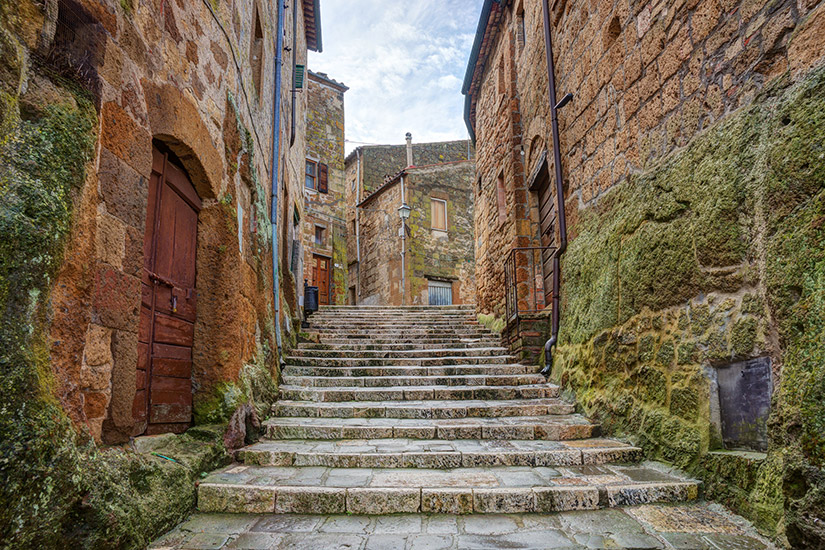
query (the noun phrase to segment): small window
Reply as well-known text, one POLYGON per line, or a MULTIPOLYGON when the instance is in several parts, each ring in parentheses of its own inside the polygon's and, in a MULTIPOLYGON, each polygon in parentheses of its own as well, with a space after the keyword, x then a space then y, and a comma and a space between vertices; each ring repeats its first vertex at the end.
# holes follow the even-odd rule
POLYGON ((431 203, 432 229, 443 231, 447 231, 447 202, 443 200, 432 198, 431 203))
POLYGON ((307 160, 306 163, 306 170, 305 185, 307 189, 317 189, 317 164, 315 161, 307 160))
POLYGON ((250 48, 250 66, 252 70, 252 78, 254 87, 258 98, 261 99, 261 86, 263 65, 264 39, 257 3, 255 3, 253 10, 253 27, 252 38, 250 48))
POLYGON ((315 228, 315 244, 318 245, 323 246, 325 243, 326 232, 326 228, 322 226, 316 225, 315 228))

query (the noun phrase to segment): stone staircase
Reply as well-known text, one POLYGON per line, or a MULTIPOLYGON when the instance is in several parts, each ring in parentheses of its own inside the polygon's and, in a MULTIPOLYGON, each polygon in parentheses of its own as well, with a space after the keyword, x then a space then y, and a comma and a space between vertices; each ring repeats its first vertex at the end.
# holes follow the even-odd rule
POLYGON ((547 383, 535 368, 522 365, 501 346, 498 338, 477 323, 472 307, 337 307, 326 307, 312 317, 313 343, 302 343, 288 359, 282 374, 281 397, 273 408, 273 418, 265 422, 266 440, 237 452, 238 462, 205 478, 198 486, 198 506, 201 512, 240 513, 357 514, 430 513, 464 514, 552 512, 695 499, 699 484, 656 464, 640 464, 641 449, 599 436, 599 427, 574 411, 574 406, 560 399, 558 387, 547 383))

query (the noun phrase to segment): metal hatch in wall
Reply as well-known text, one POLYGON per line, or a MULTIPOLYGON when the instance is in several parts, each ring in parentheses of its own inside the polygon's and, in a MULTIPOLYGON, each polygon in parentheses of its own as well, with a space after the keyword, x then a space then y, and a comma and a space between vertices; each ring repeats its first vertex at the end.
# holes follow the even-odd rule
POLYGON ((450 282, 446 282, 434 280, 428 280, 428 289, 429 305, 438 306, 453 305, 452 289, 452 285, 450 282))
POLYGON ((767 421, 769 413, 772 390, 772 377, 771 360, 768 356, 729 364, 715 369, 718 388, 720 426, 722 438, 727 449, 747 449, 761 451, 767 450, 767 421))

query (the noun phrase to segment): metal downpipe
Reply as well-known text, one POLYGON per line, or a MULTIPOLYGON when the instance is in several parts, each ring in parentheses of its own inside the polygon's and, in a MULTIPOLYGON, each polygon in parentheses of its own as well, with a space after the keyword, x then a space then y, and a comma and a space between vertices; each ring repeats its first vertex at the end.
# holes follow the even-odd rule
POLYGON ((271 159, 271 227, 273 278, 273 305, 275 317, 276 342, 279 365, 282 346, 282 339, 280 321, 279 251, 277 236, 278 216, 278 200, 280 146, 280 120, 281 116, 280 99, 282 84, 283 47, 284 15, 284 0, 277 0, 278 4, 277 23, 277 32, 275 48, 275 82, 273 88, 273 104, 272 108, 273 116, 271 159))
POLYGON ((556 188, 556 198, 560 236, 560 244, 553 256, 553 293, 551 338, 545 343, 545 366, 540 373, 548 377, 552 370, 552 348, 557 345, 560 319, 560 260, 567 247, 567 231, 564 198, 564 190, 559 139, 559 131, 557 111, 573 97, 569 94, 563 99, 561 104, 557 103, 553 48, 552 43, 550 17, 550 9, 547 1, 543 1, 543 19, 548 77, 549 97, 551 108, 551 120, 556 188))

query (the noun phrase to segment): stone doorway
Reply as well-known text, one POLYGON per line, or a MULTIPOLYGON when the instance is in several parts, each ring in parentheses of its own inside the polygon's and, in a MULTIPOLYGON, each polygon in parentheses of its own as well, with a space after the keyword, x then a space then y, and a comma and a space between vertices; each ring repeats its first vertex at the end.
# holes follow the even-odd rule
POLYGON ((133 409, 136 433, 156 434, 169 432, 182 433, 192 424, 192 352, 195 328, 197 296, 195 289, 198 217, 201 207, 201 201, 184 169, 174 155, 159 145, 154 145, 144 243, 144 263, 141 276, 141 299, 136 387, 133 409))

